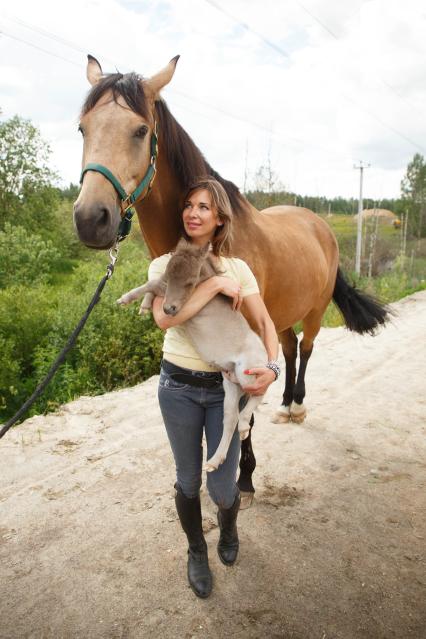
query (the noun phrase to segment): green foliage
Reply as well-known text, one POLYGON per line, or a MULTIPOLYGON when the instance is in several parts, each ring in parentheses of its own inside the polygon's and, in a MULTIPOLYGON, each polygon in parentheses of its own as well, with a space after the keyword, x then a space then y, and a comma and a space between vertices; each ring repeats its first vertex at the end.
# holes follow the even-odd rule
POLYGON ((79 185, 73 184, 75 183, 70 183, 69 186, 60 190, 59 191, 61 198, 73 202, 77 199, 79 192, 80 188, 79 185))
MULTIPOLYGON (((354 198, 345 198, 341 197, 329 198, 317 196, 300 195, 280 189, 271 191, 263 189, 257 189, 246 192, 245 195, 249 201, 259 210, 272 206, 279 205, 294 205, 310 209, 316 213, 321 214, 333 213, 339 215, 348 215, 353 216, 357 213, 358 207, 358 200, 354 198)), ((398 214, 404 210, 401 200, 391 199, 384 199, 379 202, 365 197, 363 202, 365 209, 378 207, 390 210, 398 214)))
POLYGON ((408 228, 411 234, 419 238, 426 236, 426 164, 424 158, 421 154, 416 153, 412 161, 408 164, 406 173, 401 183, 401 191, 404 205, 404 209, 408 214, 408 228))
POLYGON ((0 230, 4 228, 5 222, 18 223, 26 227, 28 231, 35 231, 41 226, 48 227, 51 222, 53 212, 58 202, 58 193, 51 183, 56 179, 56 175, 48 168, 47 161, 50 155, 50 149, 46 142, 42 140, 39 130, 27 120, 17 116, 0 123, 0 230))
MULTIPOLYGON (((151 316, 138 316, 138 304, 124 308, 117 305, 115 300, 124 292, 146 280, 148 259, 142 259, 137 245, 127 245, 127 258, 121 256, 114 276, 107 284, 100 301, 94 309, 76 344, 44 393, 31 410, 32 414, 48 410, 82 394, 98 394, 122 387, 136 384, 159 371, 163 334, 156 326, 151 316)), ((0 418, 5 419, 13 414, 43 378, 83 314, 105 270, 106 258, 105 253, 94 256, 94 263, 81 263, 74 271, 67 284, 56 287, 40 285, 29 288, 14 286, 0 292, 0 347, 2 347, 1 364, 0 418)))
POLYGON ((0 231, 0 253, 2 257, 0 264, 0 288, 4 288, 12 282, 16 284, 34 284, 48 281, 49 275, 59 261, 60 253, 49 240, 45 240, 37 234, 28 234, 26 230, 20 226, 14 227, 7 221, 3 231, 0 231))

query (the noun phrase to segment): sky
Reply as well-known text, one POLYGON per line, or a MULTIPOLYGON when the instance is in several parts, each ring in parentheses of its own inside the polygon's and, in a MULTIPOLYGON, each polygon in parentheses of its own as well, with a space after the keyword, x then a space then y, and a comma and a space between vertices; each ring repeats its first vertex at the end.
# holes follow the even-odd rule
POLYGON ((172 82, 162 91, 170 109, 212 165, 222 176, 235 182, 242 189, 254 188, 257 169, 269 162, 281 185, 295 193, 328 197, 359 197, 359 161, 371 165, 364 173, 364 196, 378 200, 400 196, 400 182, 414 153, 426 154, 426 5, 424 0, 179 0, 75 0, 66 3, 55 0, 0 0, 0 104, 2 121, 17 114, 35 123, 52 148, 51 165, 58 173, 63 186, 78 182, 81 165, 82 140, 77 130, 79 110, 90 87, 86 78, 87 53, 97 57, 105 72, 137 72, 146 78, 158 71, 175 55, 181 54, 172 82))

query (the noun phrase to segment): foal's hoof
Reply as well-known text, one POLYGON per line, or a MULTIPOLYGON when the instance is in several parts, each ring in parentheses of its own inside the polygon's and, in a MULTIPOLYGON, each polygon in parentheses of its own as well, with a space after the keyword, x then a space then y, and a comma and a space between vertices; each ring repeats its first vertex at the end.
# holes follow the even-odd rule
POLYGON ((226 457, 218 456, 215 454, 212 458, 206 461, 206 463, 205 468, 206 472, 212 472, 218 469, 219 466, 225 461, 226 457))
POLYGON ((283 423, 287 423, 289 422, 291 417, 290 410, 290 406, 286 406, 282 405, 283 406, 280 406, 275 414, 271 419, 272 423, 278 424, 283 423))
POLYGON ((152 309, 150 308, 146 308, 140 307, 138 315, 146 315, 150 313, 152 309))
POLYGON ((306 409, 302 402, 302 404, 297 404, 297 403, 293 401, 291 405, 290 412, 291 420, 292 422, 300 424, 301 423, 305 420, 306 416, 306 409))
POLYGON ((241 441, 245 440, 249 435, 250 433, 250 429, 242 431, 239 431, 239 436, 241 441))

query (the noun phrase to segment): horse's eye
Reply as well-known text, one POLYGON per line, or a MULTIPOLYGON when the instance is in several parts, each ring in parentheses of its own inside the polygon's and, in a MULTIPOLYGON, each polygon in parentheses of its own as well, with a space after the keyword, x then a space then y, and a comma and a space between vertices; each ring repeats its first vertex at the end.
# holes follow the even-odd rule
POLYGON ((84 138, 84 131, 81 125, 79 125, 78 128, 78 130, 82 135, 84 138))
POLYGON ((142 139, 145 137, 148 131, 148 127, 144 125, 143 125, 136 131, 135 136, 136 137, 142 139))

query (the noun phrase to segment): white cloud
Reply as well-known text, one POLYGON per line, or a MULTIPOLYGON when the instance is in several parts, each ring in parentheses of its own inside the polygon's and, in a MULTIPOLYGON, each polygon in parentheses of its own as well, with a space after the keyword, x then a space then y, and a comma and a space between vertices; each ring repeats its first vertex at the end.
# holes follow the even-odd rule
POLYGON ((86 52, 97 56, 105 71, 137 71, 149 76, 179 52, 181 56, 173 82, 164 92, 170 107, 213 166, 225 176, 242 186, 248 143, 248 164, 252 175, 270 152, 274 169, 288 188, 303 193, 356 196, 358 175, 352 164, 360 158, 372 164, 365 178, 365 194, 374 198, 398 196, 400 179, 413 153, 426 148, 426 127, 423 116, 426 91, 424 76, 426 64, 425 13, 422 0, 402 4, 396 0, 348 0, 336 4, 335 0, 216 0, 224 9, 239 20, 239 24, 204 0, 157 0, 140 2, 108 0, 79 0, 62 4, 49 0, 34 3, 27 0, 17 0, 0 11, 0 58, 8 62, 0 66, 1 107, 5 118, 17 113, 34 121, 49 140, 54 151, 53 162, 66 182, 79 180, 81 145, 76 129, 78 113, 88 88, 85 76, 86 52))

